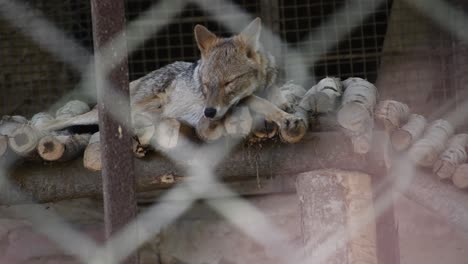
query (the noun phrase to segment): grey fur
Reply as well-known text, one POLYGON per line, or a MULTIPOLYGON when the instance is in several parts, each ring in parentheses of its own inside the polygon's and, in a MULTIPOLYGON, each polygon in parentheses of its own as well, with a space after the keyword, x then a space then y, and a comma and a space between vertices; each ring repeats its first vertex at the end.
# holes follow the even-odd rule
POLYGON ((260 19, 255 19, 245 30, 235 37, 222 39, 218 38, 203 26, 196 26, 194 31, 196 40, 201 52, 202 59, 195 63, 181 62, 176 62, 154 71, 130 84, 132 108, 134 115, 144 115, 154 120, 160 118, 173 118, 190 125, 195 128, 204 116, 204 108, 214 108, 218 111, 212 121, 222 118, 230 108, 244 98, 258 92, 265 94, 265 90, 269 89, 274 86, 277 70, 273 56, 265 52, 258 41, 261 27, 260 19))
MULTIPOLYGON (((152 72, 141 78, 132 82, 130 86, 132 99, 132 106, 137 114, 144 112, 156 113, 165 118, 174 118, 195 127, 196 125, 203 116, 203 111, 206 104, 206 100, 203 94, 199 71, 201 66, 200 61, 195 63, 183 62, 175 62, 152 72), (156 97, 157 98, 141 106, 139 104, 156 97)), ((260 56, 266 63, 264 64, 266 73, 256 85, 255 90, 260 92, 271 87, 275 82, 277 70, 273 56, 262 52, 260 56)), ((242 98, 239 96, 236 101, 242 98)), ((247 96, 243 94, 242 97, 247 96)))

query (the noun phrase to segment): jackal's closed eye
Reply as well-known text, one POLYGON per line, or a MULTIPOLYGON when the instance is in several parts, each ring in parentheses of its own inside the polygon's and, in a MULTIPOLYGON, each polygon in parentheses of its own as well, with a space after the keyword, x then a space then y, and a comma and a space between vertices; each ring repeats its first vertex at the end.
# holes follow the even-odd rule
POLYGON ((206 94, 208 91, 207 85, 208 84, 204 83, 202 85, 202 90, 203 94, 206 94))
POLYGON ((247 72, 243 72, 245 73, 240 74, 233 78, 229 80, 224 83, 224 86, 227 86, 237 80, 240 79, 240 78, 245 76, 250 73, 249 71, 247 72))
POLYGON ((227 80, 224 84, 225 87, 230 85, 235 79, 232 80, 228 81, 227 80))

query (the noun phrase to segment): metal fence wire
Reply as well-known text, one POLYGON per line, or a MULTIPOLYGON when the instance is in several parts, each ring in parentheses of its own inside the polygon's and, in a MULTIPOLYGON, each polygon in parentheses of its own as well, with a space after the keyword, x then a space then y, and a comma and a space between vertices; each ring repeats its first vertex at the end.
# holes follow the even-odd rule
MULTIPOLYGON (((449 65, 463 64, 453 52, 453 38, 443 30, 431 26, 432 22, 407 4, 397 4, 393 9, 393 13, 403 13, 398 29, 394 28, 393 42, 383 46, 393 2, 391 0, 381 1, 370 1, 372 11, 369 15, 363 13, 364 1, 357 1, 358 8, 351 13, 345 11, 341 17, 332 16, 341 8, 345 7, 346 1, 342 0, 322 1, 297 0, 293 1, 234 1, 234 4, 252 16, 266 17, 263 22, 284 40, 280 46, 281 54, 286 54, 290 48, 299 49, 310 47, 303 54, 308 74, 302 83, 305 87, 311 87, 315 80, 328 76, 338 76, 345 78, 352 76, 367 78, 371 83, 377 80, 379 67, 383 58, 396 56, 399 48, 407 48, 418 53, 424 61, 444 66, 442 70, 450 71, 449 65), (339 33, 353 15, 363 20, 346 36, 339 33), (428 35, 428 30, 432 31, 430 49, 422 47, 418 37, 423 38, 428 35), (312 32, 317 32, 319 37, 313 40, 306 39, 312 32), (415 36, 409 40, 408 35, 415 36)), ((2 49, 0 93, 2 100, 0 114, 12 114, 31 115, 49 107, 61 96, 75 88, 80 81, 79 75, 26 36, 9 23, 0 19, 0 31, 2 49), (17 96, 13 98, 9 95, 13 90, 17 96)), ((142 43, 129 57, 130 80, 136 79, 152 71, 175 61, 194 61, 198 59, 199 53, 194 41, 193 29, 196 24, 203 24, 221 36, 228 36, 234 33, 213 18, 210 12, 219 11, 220 4, 215 1, 207 11, 196 4, 189 3, 160 30, 142 43)), ((88 1, 47 1, 35 0, 27 2, 36 10, 42 13, 66 34, 92 52, 92 40, 91 9, 88 1)), ((458 78, 441 79, 430 92, 430 100, 441 103, 456 95, 462 88, 458 78)), ((131 21, 158 1, 128 0, 126 4, 126 20, 131 21)), ((162 16, 151 17, 140 30, 151 27, 163 19, 166 12, 162 12, 162 16)), ((293 71, 302 65, 297 61, 291 60, 281 65, 293 71)), ((408 67, 409 74, 418 75, 418 67, 408 67)), ((129 32, 128 39, 138 39, 138 32, 129 32)), ((455 7, 462 9, 463 5, 452 0, 455 7)), ((395 85, 401 84, 402 80, 394 80, 395 85)), ((409 97, 419 97, 417 93, 409 97)), ((225 14, 227 20, 231 14, 225 14)))
MULTIPOLYGON (((306 0, 284 1, 234 1, 233 3, 252 16, 268 17, 263 21, 285 42, 281 47, 283 54, 290 48, 300 48, 313 45, 321 49, 307 51, 304 56, 309 63, 307 71, 311 77, 306 78, 303 83, 306 87, 312 86, 315 79, 320 79, 326 76, 339 76, 343 78, 354 76, 366 78, 373 83, 376 79, 379 62, 382 55, 382 48, 392 1, 387 1, 374 7, 375 11, 360 24, 347 36, 340 36, 337 32, 343 27, 342 20, 334 20, 322 31, 332 35, 332 39, 317 39, 312 43, 304 39, 307 35, 316 30, 324 21, 328 21, 336 11, 343 7, 346 1, 339 0, 327 1, 310 1, 306 0), (318 62, 310 63, 314 56, 319 56, 318 62), (320 50, 331 45, 333 46, 325 53, 320 50)), ((76 87, 81 78, 75 72, 52 56, 9 23, 2 21, 0 29, 2 40, 1 80, 2 105, 0 113, 30 115, 49 107, 61 96, 76 87), (14 100, 8 99, 8 94, 14 90, 18 96, 14 100)), ((228 36, 234 33, 213 18, 209 12, 220 11, 221 6, 215 0, 206 11, 197 4, 191 3, 186 4, 171 21, 139 46, 129 57, 130 80, 136 79, 152 71, 175 61, 194 61, 198 59, 199 53, 194 41, 193 29, 196 24, 203 24, 220 36, 228 36)), ((35 0, 28 2, 32 7, 41 12, 66 34, 92 52, 92 40, 91 9, 89 1, 49 1, 35 0)), ((126 20, 131 21, 158 1, 136 0, 127 0, 126 5, 126 20)), ((154 16, 143 27, 150 27, 165 17, 154 16)), ((129 32, 128 39, 138 38, 138 32, 129 32)), ((284 67, 299 67, 296 62, 292 61, 284 67)), ((363 15, 357 9, 357 14, 344 13, 345 16, 363 15)), ((230 19, 231 14, 225 14, 226 19, 230 19)))
MULTIPOLYGON (((236 32, 236 27, 244 27, 253 16, 264 16, 267 40, 279 40, 266 43, 279 50, 280 65, 285 69, 284 81, 296 76, 301 84, 308 88, 318 79, 328 76, 338 76, 344 78, 351 76, 362 77, 381 85, 383 96, 399 98, 425 113, 433 113, 432 106, 453 103, 461 108, 467 104, 463 89, 468 61, 457 55, 466 52, 465 42, 468 36, 463 30, 467 17, 459 14, 466 5, 457 1, 448 2, 436 0, 425 1, 357 0, 353 1, 335 0, 253 1, 163 0, 157 1, 129 0, 125 2, 128 29, 126 41, 129 47, 129 60, 130 80, 138 78, 158 68, 178 60, 193 61, 200 57, 193 36, 194 24, 203 24, 219 35, 226 36, 236 32), (383 71, 407 71, 407 79, 378 79, 383 71), (395 60, 404 60, 407 55, 416 56, 418 64, 395 64, 395 60), (440 73, 440 79, 419 71, 422 64, 430 65, 432 73, 440 73), (400 84, 410 81, 416 85, 409 90, 397 89, 400 84), (390 19, 399 21, 390 27, 390 19), (421 98, 422 88, 428 94, 421 98), (277 38, 268 38, 268 33, 277 38)), ((86 72, 93 52, 91 9, 88 1, 33 0, 29 1, 0 0, 0 114, 16 114, 29 115, 52 108, 56 102, 89 82, 86 72), (44 39, 35 31, 39 28, 47 32, 54 29, 59 39, 44 39)), ((37 211, 17 212, 30 218, 39 229, 71 255, 86 263, 117 263, 132 253, 185 211, 196 201, 210 196, 213 192, 236 198, 228 202, 207 200, 208 205, 264 247, 267 253, 286 263, 319 263, 328 259, 331 253, 326 244, 340 235, 339 230, 324 241, 324 246, 317 249, 316 258, 310 259, 299 249, 285 242, 291 239, 275 227, 271 220, 216 179, 214 168, 230 151, 226 146, 210 145, 201 147, 191 145, 187 151, 197 157, 191 166, 186 168, 187 174, 210 184, 202 185, 188 181, 168 191, 162 199, 187 198, 169 210, 165 204, 155 204, 143 212, 126 228, 103 245, 97 245, 92 240, 77 232, 51 214, 37 211), (240 218, 248 214, 261 227, 256 229, 243 223, 240 218), (138 236, 131 236, 135 229, 139 230, 138 236), (208 190, 208 186, 217 186, 216 190, 208 190), (203 151, 205 157, 196 156, 203 151)), ((76 96, 83 96, 88 101, 95 101, 94 94, 76 92, 76 96)), ((0 184, 9 184, 2 179, 6 174, 2 167, 0 184)), ((168 153, 168 159, 177 160, 179 156, 168 153)))

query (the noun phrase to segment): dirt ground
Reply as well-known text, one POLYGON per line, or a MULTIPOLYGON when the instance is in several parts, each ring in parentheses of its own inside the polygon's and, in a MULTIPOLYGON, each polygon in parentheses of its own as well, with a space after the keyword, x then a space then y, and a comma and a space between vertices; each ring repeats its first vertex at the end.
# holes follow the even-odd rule
MULTIPOLYGON (((141 263, 214 263, 256 263, 275 263, 262 248, 261 246, 209 208, 203 203, 198 203, 182 217, 175 221, 150 243, 142 249, 141 263)), ((468 233, 455 229, 435 214, 403 197, 396 197, 395 203, 400 240, 401 264, 468 264, 468 233)), ((28 227, 27 222, 14 220, 2 212, 4 208, 0 208, 0 264, 35 263, 76 263, 65 255, 60 255, 60 250, 44 237, 28 227)), ((301 244, 300 229, 299 204, 295 193, 286 195, 272 195, 248 199, 254 207, 260 209, 277 227, 290 235, 291 239, 290 244, 297 247, 301 244)), ((102 207, 96 201, 80 200, 41 206, 57 213, 100 240, 99 231, 89 227, 99 225, 102 219, 102 207)), ((242 217, 241 222, 255 227, 258 223, 253 222, 247 215, 242 217)), ((24 210, 39 205, 23 205, 18 208, 24 210)))
POLYGON ((400 242, 401 263, 404 264, 468 264, 468 233, 453 227, 438 216, 415 203, 401 196, 395 199, 395 206, 399 230, 400 242))

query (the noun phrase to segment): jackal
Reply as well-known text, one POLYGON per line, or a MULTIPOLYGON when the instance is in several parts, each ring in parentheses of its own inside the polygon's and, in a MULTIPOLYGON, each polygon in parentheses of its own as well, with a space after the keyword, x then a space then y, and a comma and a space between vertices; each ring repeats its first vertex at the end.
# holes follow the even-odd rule
POLYGON ((239 34, 229 38, 219 38, 202 25, 196 25, 194 29, 195 40, 201 53, 201 59, 194 63, 184 62, 175 62, 152 72, 130 84, 133 111, 137 114, 152 115, 162 118, 174 118, 195 128, 199 134, 203 134, 226 115, 231 108, 239 103, 247 105, 253 111, 265 116, 265 119, 275 123, 279 126, 282 138, 288 142, 295 142, 302 138, 306 129, 304 120, 281 110, 273 104, 255 94, 268 89, 272 89, 275 85, 277 70, 274 57, 263 50, 259 40, 261 28, 261 20, 257 18, 239 34))

